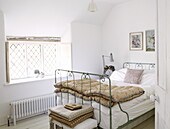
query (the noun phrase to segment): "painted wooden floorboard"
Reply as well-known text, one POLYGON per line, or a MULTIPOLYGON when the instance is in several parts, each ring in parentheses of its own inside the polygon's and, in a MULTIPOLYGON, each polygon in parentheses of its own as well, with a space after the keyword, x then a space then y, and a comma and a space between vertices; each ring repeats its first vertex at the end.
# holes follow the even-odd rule
POLYGON ((154 122, 155 120, 153 115, 152 117, 140 124, 134 128, 132 129, 154 129, 155 127, 154 126, 154 122))
MULTIPOLYGON (((11 125, 9 128, 7 125, 3 126, 0 126, 0 129, 49 129, 49 119, 47 114, 43 114, 45 115, 42 115, 34 117, 20 121, 18 121, 16 126, 11 125)), ((132 129, 154 129, 154 117, 152 117, 150 118, 136 127, 132 129)))
POLYGON ((0 129, 49 129, 49 119, 47 114, 43 115, 38 116, 23 120, 19 121, 18 121, 16 126, 11 125, 10 127, 6 126, 1 126, 0 129))

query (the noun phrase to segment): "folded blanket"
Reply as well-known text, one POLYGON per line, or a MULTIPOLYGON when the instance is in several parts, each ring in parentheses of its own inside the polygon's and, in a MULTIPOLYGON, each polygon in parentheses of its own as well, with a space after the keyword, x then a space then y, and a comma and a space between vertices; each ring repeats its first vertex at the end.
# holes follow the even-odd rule
POLYGON ((66 125, 71 128, 75 127, 77 125, 87 119, 93 116, 94 115, 93 112, 89 112, 91 113, 88 113, 75 119, 71 121, 68 121, 61 118, 55 116, 54 114, 50 113, 49 116, 50 117, 55 120, 61 123, 66 125))
MULTIPOLYGON (((93 79, 80 79, 78 80, 72 80, 64 81, 57 83, 54 85, 56 88, 55 92, 58 93, 60 92, 69 93, 73 95, 77 96, 86 100, 92 101, 93 100, 102 104, 105 106, 109 107, 110 105, 110 91, 109 86, 98 81, 93 79)), ((129 86, 111 86, 111 106, 119 102, 125 102, 131 100, 144 94, 144 90, 143 89, 139 87, 129 86)))
POLYGON ((63 107, 70 110, 75 110, 83 108, 82 107, 82 105, 76 104, 68 104, 63 107))
POLYGON ((57 117, 67 121, 71 121, 75 119, 88 113, 93 112, 93 107, 89 105, 82 105, 82 108, 77 110, 72 111, 65 108, 64 107, 63 105, 59 105, 57 106, 49 109, 49 110, 51 114, 57 117))

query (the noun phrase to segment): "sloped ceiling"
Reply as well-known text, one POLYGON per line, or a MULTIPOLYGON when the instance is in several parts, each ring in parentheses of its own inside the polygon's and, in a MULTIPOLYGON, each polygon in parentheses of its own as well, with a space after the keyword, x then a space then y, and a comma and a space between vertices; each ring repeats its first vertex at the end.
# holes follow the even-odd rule
POLYGON ((5 16, 5 22, 6 34, 14 36, 15 35, 19 36, 23 35, 34 36, 61 36, 63 33, 68 27, 71 22, 76 21, 88 23, 101 25, 104 21, 109 12, 115 3, 116 4, 123 2, 128 0, 95 0, 96 5, 97 3, 98 11, 94 13, 92 13, 87 11, 88 5, 90 1, 91 0, 0 0, 0 9, 4 12, 5 16))

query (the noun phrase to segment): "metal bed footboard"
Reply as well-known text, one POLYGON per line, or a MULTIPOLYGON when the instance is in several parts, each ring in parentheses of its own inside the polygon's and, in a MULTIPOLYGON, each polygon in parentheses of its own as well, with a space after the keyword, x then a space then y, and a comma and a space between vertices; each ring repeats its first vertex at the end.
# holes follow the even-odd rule
MULTIPOLYGON (((55 83, 64 81, 64 80, 68 82, 69 79, 75 80, 77 76, 76 77, 77 73, 80 80, 81 78, 81 80, 86 78, 89 79, 98 79, 99 81, 99 82, 103 82, 107 80, 108 80, 109 92, 110 97, 108 98, 110 98, 109 103, 109 110, 110 114, 109 112, 110 118, 110 129, 112 129, 112 112, 111 107, 112 109, 112 105, 111 102, 112 104, 111 88, 111 81, 109 77, 107 75, 101 74, 87 73, 85 72, 73 71, 60 69, 56 69, 58 70, 55 70, 55 83), (65 72, 64 76, 66 77, 63 77, 62 72, 65 72)), ((101 97, 99 100, 99 116, 98 127, 100 126, 101 118, 101 103, 100 105, 101 97)), ((63 104, 63 95, 62 95, 63 93, 61 92, 61 104, 63 104)), ((69 104, 69 93, 67 93, 67 99, 68 97, 67 101, 69 104)), ((90 94, 91 92, 91 81, 89 81, 90 89, 90 94)), ((76 100, 77 98, 75 95, 74 97, 74 101, 76 104, 76 100)), ((100 89, 99 94, 101 94, 101 83, 100 84, 100 89)), ((84 100, 85 101, 83 98, 82 98, 81 97, 82 101, 82 105, 84 100)), ((92 97, 90 101, 92 107, 92 97)), ((81 88, 82 90, 83 84, 82 82, 81 88)), ((68 86, 68 83, 67 84, 68 86)), ((74 84, 75 86, 75 83, 74 84)))

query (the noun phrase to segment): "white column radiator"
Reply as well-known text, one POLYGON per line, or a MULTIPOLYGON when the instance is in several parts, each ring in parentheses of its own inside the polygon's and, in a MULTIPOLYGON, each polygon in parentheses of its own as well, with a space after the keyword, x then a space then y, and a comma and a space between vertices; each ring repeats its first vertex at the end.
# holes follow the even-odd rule
POLYGON ((55 94, 51 94, 47 95, 41 96, 30 98, 14 101, 10 103, 11 107, 11 114, 13 119, 14 125, 16 125, 16 121, 22 119, 28 118, 36 115, 46 113, 50 107, 52 107, 56 106, 56 101, 57 103, 56 99, 57 99, 55 94))

